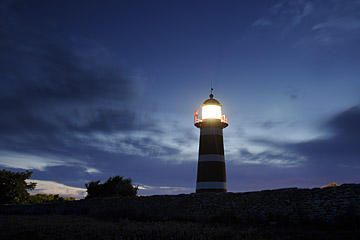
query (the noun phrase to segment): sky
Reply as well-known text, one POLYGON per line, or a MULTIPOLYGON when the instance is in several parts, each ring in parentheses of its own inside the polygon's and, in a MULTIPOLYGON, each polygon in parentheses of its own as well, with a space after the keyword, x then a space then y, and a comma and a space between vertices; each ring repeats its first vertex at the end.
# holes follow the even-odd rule
POLYGON ((85 195, 85 182, 98 180, 105 181, 110 177, 118 175, 129 178, 139 186, 139 195, 192 193, 195 189, 199 138, 199 130, 193 124, 193 114, 208 97, 212 81, 215 98, 223 104, 223 113, 229 117, 229 127, 224 130, 224 141, 228 191, 240 192, 291 187, 307 188, 320 187, 329 183, 360 183, 360 145, 360 0, 338 0, 180 1, 41 1, 1 0, 0 8, 0 168, 16 171, 34 171, 31 180, 39 183, 36 192, 55 193, 80 198, 85 195))

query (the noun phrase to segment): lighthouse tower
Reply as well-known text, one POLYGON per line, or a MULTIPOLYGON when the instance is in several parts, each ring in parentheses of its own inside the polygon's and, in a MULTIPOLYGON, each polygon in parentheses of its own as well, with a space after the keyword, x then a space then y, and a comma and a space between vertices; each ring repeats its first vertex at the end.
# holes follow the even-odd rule
POLYGON ((228 127, 228 119, 221 113, 222 106, 219 101, 217 101, 212 93, 213 89, 212 88, 208 99, 201 105, 202 119, 200 119, 198 110, 195 111, 194 118, 194 125, 198 128, 200 128, 200 136, 199 151, 196 188, 196 193, 207 192, 227 192, 226 179, 225 160, 224 156, 223 133, 223 128, 228 127))

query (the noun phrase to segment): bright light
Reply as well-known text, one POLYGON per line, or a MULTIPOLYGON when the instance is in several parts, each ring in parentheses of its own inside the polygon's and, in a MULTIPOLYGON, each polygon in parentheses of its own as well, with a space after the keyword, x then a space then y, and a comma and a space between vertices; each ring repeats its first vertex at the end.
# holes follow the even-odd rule
POLYGON ((206 105, 202 107, 202 119, 221 119, 221 106, 215 105, 206 105))

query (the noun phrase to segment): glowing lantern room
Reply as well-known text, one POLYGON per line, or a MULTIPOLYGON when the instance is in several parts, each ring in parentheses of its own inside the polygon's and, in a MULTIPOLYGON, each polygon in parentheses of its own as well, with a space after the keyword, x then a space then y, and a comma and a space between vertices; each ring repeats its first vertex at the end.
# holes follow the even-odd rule
POLYGON ((203 104, 201 106, 201 120, 199 117, 199 111, 197 110, 195 111, 194 116, 194 125, 197 127, 201 127, 201 123, 205 121, 220 121, 225 128, 228 124, 228 118, 224 116, 226 115, 222 115, 222 106, 218 100, 214 99, 214 95, 212 93, 209 95, 209 99, 205 100, 203 104))
POLYGON ((222 106, 217 100, 213 98, 213 94, 210 94, 210 98, 205 101, 201 106, 202 112, 202 119, 221 119, 221 110, 222 106))

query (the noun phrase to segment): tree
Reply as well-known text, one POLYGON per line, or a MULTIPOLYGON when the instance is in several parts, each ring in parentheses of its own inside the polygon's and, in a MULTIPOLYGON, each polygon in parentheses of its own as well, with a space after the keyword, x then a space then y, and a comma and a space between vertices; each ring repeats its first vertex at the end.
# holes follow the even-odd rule
POLYGON ((25 180, 30 178, 33 172, 29 171, 23 172, 12 172, 4 169, 0 171, 0 204, 23 203, 27 201, 29 197, 27 190, 32 190, 36 188, 36 183, 31 182, 27 184, 25 180))
POLYGON ((103 184, 98 181, 93 181, 85 184, 87 191, 88 195, 85 197, 88 198, 103 197, 126 196, 137 196, 138 186, 133 186, 130 178, 126 179, 120 176, 114 176, 116 177, 111 177, 104 183, 103 184))

